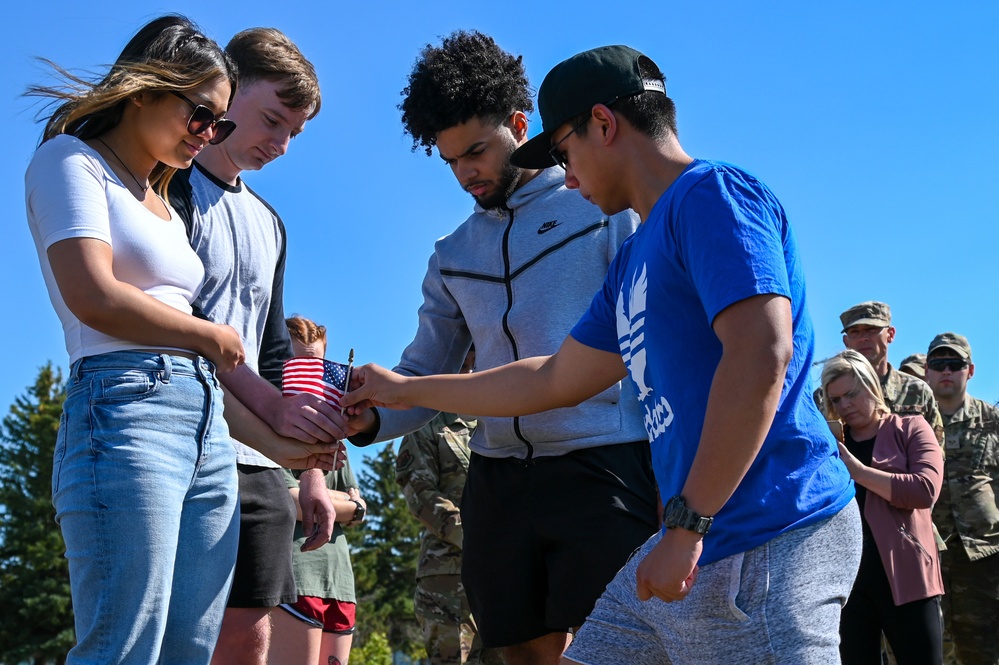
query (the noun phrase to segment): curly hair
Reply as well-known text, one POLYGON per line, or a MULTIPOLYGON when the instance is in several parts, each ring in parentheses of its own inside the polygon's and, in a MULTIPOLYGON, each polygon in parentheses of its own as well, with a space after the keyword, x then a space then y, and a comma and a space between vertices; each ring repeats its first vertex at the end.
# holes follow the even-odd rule
POLYGON ((402 94, 405 98, 399 106, 405 131, 413 138, 412 151, 422 146, 430 156, 438 133, 476 117, 489 119, 499 124, 511 113, 518 110, 530 113, 534 108, 532 93, 522 61, 522 56, 515 57, 499 48, 492 38, 477 31, 455 31, 443 39, 440 48, 427 44, 422 50, 414 65, 402 94))

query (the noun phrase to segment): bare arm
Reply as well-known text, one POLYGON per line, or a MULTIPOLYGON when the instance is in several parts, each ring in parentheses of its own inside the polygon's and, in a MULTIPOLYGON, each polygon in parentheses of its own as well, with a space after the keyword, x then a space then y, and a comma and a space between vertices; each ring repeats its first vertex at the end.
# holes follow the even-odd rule
POLYGON ((307 537, 301 548, 302 552, 317 549, 328 543, 332 535, 336 518, 335 509, 327 488, 324 474, 319 469, 312 469, 303 472, 299 479, 298 511, 301 515, 303 530, 307 537))
POLYGON ((341 465, 344 455, 341 446, 337 443, 323 443, 309 444, 280 436, 248 409, 226 389, 224 414, 232 437, 257 450, 283 467, 295 469, 305 469, 318 468, 331 470, 341 465))
POLYGON ((101 240, 90 238, 71 238, 54 243, 47 250, 49 261, 61 295, 68 308, 83 324, 110 336, 146 345, 188 349, 208 358, 223 372, 232 370, 244 361, 244 352, 238 333, 232 328, 202 320, 167 305, 130 284, 118 280, 112 271, 113 255, 111 246, 101 240))
POLYGON ((626 376, 626 369, 619 354, 602 351, 581 344, 570 336, 566 338, 558 352, 552 356, 529 358, 488 370, 469 374, 437 375, 421 377, 405 377, 375 365, 367 365, 355 370, 351 390, 342 401, 352 414, 371 406, 394 408, 428 407, 442 411, 500 417, 532 414, 560 407, 573 406, 606 389, 626 376))
POLYGON ((230 372, 218 376, 227 389, 251 411, 281 435, 309 443, 330 442, 346 438, 347 434, 346 419, 330 403, 318 396, 304 393, 286 398, 273 386, 250 368, 244 365, 230 372))
MULTIPOLYGON (((724 349, 712 381, 700 441, 686 482, 681 492, 689 508, 702 515, 714 515, 725 505, 754 461, 773 422, 793 348, 793 339, 790 303, 786 298, 774 295, 759 295, 740 301, 723 310, 715 319, 713 327, 724 349)), ((638 598, 647 599, 654 595, 666 601, 680 600, 686 596, 696 577, 696 564, 701 552, 701 535, 684 529, 669 529, 660 542, 638 568, 638 598)))
MULTIPOLYGON (((356 510, 356 505, 349 497, 348 493, 335 490, 328 490, 328 494, 331 500, 336 513, 336 517, 335 522, 345 525, 350 523, 356 510)), ((297 521, 302 521, 302 515, 300 502, 300 491, 298 487, 289 489, 296 504, 297 516, 297 521)))
POLYGON ((721 509, 738 486, 759 452, 773 422, 793 348, 790 301, 777 295, 762 295, 743 300, 727 308, 716 317, 713 327, 723 346, 723 352, 712 382, 700 442, 682 493, 690 508, 703 515, 713 515, 721 509))

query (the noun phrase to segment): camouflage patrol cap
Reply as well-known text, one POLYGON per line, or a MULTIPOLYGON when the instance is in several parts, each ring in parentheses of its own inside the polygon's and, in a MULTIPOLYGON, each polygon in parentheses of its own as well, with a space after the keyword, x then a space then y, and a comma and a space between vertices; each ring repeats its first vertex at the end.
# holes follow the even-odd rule
POLYGON ((842 333, 852 326, 861 325, 868 325, 886 327, 891 326, 891 312, 889 306, 883 302, 873 301, 866 301, 850 308, 841 314, 840 318, 843 328, 842 333))
POLYGON ((899 366, 899 370, 910 374, 919 378, 925 379, 926 362, 927 356, 922 353, 916 353, 905 358, 899 366))
POLYGON ((948 349, 954 352, 963 359, 971 360, 971 348, 969 342, 964 336, 951 332, 947 332, 937 335, 931 342, 927 352, 927 356, 931 355, 936 351, 942 349, 948 349))

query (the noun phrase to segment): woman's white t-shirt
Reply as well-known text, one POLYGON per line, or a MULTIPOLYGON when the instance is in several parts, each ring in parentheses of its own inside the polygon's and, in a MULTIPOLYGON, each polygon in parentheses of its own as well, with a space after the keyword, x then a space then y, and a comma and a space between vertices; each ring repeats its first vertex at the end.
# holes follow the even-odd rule
POLYGON ((170 207, 171 220, 163 220, 144 207, 130 192, 97 152, 75 137, 61 135, 48 140, 37 149, 25 175, 26 207, 28 220, 50 299, 61 321, 71 363, 83 357, 119 350, 153 348, 124 339, 113 338, 81 323, 66 306, 53 275, 47 251, 54 243, 71 238, 94 238, 110 244, 113 252, 112 272, 118 280, 132 285, 160 301, 186 313, 191 313, 191 304, 199 292, 204 278, 204 266, 189 244, 184 223, 170 207))

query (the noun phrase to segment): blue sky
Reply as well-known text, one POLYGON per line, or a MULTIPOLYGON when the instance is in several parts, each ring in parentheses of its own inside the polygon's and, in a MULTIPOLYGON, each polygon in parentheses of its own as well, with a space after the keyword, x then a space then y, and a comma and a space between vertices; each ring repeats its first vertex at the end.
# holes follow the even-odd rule
POLYGON ((18 95, 30 84, 49 80, 33 58, 41 55, 69 68, 93 68, 112 61, 129 37, 147 20, 167 11, 186 13, 221 43, 246 26, 272 26, 284 30, 316 65, 324 92, 323 111, 293 143, 287 156, 245 179, 281 213, 289 232, 286 313, 301 313, 329 326, 331 358, 342 360, 353 346, 358 361, 393 365, 415 331, 421 281, 435 239, 448 233, 470 213, 471 203, 439 158, 411 152, 396 106, 418 49, 457 28, 474 28, 493 35, 506 50, 523 55, 531 81, 538 86, 549 68, 572 53, 604 44, 626 43, 650 55, 666 73, 668 89, 677 104, 681 141, 690 155, 733 162, 758 175, 781 198, 802 247, 819 359, 842 349, 837 314, 859 301, 878 298, 891 304, 898 333, 889 358, 896 364, 941 331, 954 330, 969 337, 978 369, 969 390, 983 399, 999 401, 999 340, 997 336, 998 164, 999 52, 995 42, 999 3, 862 2, 644 3, 647 8, 604 2, 522 5, 438 2, 298 3, 88 2, 56 1, 13 4, 7 11, 7 35, 0 45, 4 119, 11 153, 3 164, 2 218, 10 232, 0 247, 0 274, 6 311, 0 333, 7 359, 0 377, 0 409, 5 410, 47 360, 67 366, 61 329, 48 301, 23 211, 23 174, 40 133, 31 103, 18 95))

